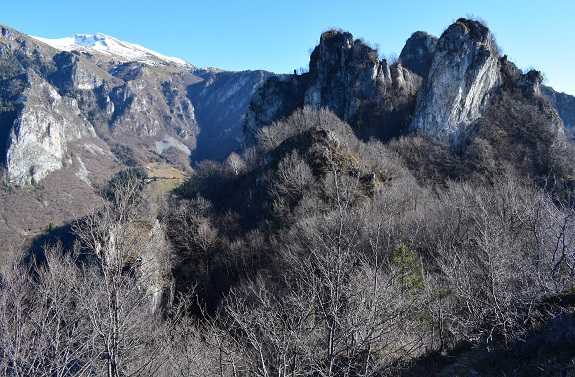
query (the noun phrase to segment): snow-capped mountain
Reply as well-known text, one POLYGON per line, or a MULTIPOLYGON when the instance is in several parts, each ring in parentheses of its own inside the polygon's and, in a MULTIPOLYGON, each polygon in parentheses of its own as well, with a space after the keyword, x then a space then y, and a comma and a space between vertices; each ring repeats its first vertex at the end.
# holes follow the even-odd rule
POLYGON ((50 39, 32 36, 32 38, 47 44, 59 50, 66 51, 82 51, 91 53, 98 52, 116 60, 128 62, 129 61, 135 61, 155 66, 170 64, 175 64, 183 68, 191 69, 195 67, 181 59, 174 57, 169 57, 136 44, 131 43, 119 40, 115 38, 101 33, 94 34, 96 35, 82 34, 76 34, 75 36, 55 39, 50 39))

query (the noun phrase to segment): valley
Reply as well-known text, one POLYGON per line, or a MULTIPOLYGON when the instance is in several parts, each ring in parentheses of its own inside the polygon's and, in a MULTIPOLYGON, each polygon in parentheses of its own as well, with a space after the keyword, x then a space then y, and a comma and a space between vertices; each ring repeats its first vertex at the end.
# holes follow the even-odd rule
POLYGON ((327 29, 310 53, 309 70, 280 75, 260 70, 235 72, 197 66, 100 33, 52 40, 29 36, 3 25, 0 40, 0 126, 2 178, 0 194, 0 375, 212 376, 439 376, 568 375, 573 371, 575 336, 575 190, 574 97, 545 86, 540 70, 520 70, 498 46, 491 30, 481 21, 470 17, 457 19, 437 37, 422 31, 414 32, 397 58, 385 58, 377 49, 345 30, 327 29))

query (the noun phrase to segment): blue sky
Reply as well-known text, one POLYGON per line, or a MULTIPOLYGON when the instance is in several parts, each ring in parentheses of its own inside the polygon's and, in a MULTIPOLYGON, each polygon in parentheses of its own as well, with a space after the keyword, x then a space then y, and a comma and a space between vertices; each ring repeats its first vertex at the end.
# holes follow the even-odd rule
POLYGON ((93 34, 101 32, 129 42, 136 43, 166 55, 179 57, 199 67, 214 67, 231 70, 263 69, 279 73, 289 73, 298 68, 307 66, 310 50, 318 43, 321 33, 331 28, 341 28, 379 48, 383 55, 399 55, 405 42, 414 31, 422 30, 439 37, 448 26, 459 17, 474 16, 486 21, 503 52, 522 69, 533 67, 543 72, 549 85, 560 91, 575 95, 575 20, 575 0, 564 0, 540 2, 495 0, 471 1, 397 1, 331 1, 295 0, 279 2, 267 1, 146 1, 119 0, 73 1, 20 0, 16 1, 5 1, 0 10, 0 22, 27 34, 49 38, 60 38, 80 33, 93 34))

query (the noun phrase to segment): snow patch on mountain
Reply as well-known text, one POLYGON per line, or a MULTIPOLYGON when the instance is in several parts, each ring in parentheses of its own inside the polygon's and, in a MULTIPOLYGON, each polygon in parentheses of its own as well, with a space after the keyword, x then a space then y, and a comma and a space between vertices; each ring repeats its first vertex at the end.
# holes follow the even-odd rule
POLYGON ((119 40, 115 38, 101 33, 94 34, 96 35, 84 34, 77 34, 73 37, 69 37, 53 39, 32 36, 32 38, 47 44, 61 51, 74 51, 72 50, 91 52, 91 50, 114 57, 115 59, 127 61, 135 61, 148 64, 154 66, 162 65, 166 63, 176 64, 181 67, 191 69, 195 67, 181 59, 174 57, 169 57, 139 45, 119 40))

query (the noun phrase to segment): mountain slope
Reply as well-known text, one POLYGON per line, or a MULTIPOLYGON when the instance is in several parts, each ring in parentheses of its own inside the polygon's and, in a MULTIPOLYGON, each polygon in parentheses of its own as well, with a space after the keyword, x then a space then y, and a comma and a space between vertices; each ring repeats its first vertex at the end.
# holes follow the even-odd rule
POLYGON ((193 151, 191 156, 192 160, 197 162, 206 159, 223 161, 231 151, 240 151, 243 145, 243 125, 250 101, 255 91, 273 74, 265 71, 219 72, 197 70, 193 72, 204 80, 188 87, 188 96, 195 105, 195 114, 198 122, 201 126, 201 131, 197 138, 197 148, 193 151))
POLYGON ((144 167, 151 163, 168 164, 182 171, 191 172, 191 155, 197 147, 198 135, 202 135, 202 148, 193 157, 224 159, 232 150, 240 150, 243 118, 253 91, 271 73, 263 72, 226 72, 215 69, 197 69, 192 65, 107 36, 80 36, 50 43, 55 47, 5 26, 0 26, 0 172, 5 186, 0 187, 2 238, 17 244, 46 230, 50 225, 57 226, 82 216, 96 198, 95 193, 114 173, 127 167, 144 167), (8 214, 13 208, 19 208, 24 219, 8 214), (195 113, 196 104, 200 109, 201 124, 195 113), (74 204, 76 200, 82 200, 82 205, 74 204))
MULTIPOLYGON (((1 95, 7 106, 0 113, 0 119, 3 123, 0 141, 13 147, 27 143, 27 134, 34 140, 46 140, 46 146, 54 145, 50 140, 47 124, 63 124, 61 120, 22 122, 24 114, 41 110, 50 118, 65 119, 52 113, 68 114, 69 123, 72 128, 83 122, 110 145, 120 158, 140 165, 159 158, 189 170, 190 155, 197 147, 197 137, 202 131, 202 147, 192 156, 195 161, 206 158, 223 159, 232 151, 241 149, 243 118, 252 94, 271 74, 267 72, 226 72, 213 69, 199 69, 177 58, 170 58, 140 46, 118 40, 103 34, 87 35, 51 40, 36 37, 32 38, 3 26, 3 37, 0 42, 5 48, 2 52, 10 66, 4 63, 2 78, 5 90, 1 95), (50 94, 66 105, 47 107, 43 105, 42 98, 50 94), (202 125, 197 122, 195 111, 196 104, 200 109, 202 125), (52 88, 42 94, 34 92, 43 85, 52 88), (38 98, 37 105, 23 98, 38 98)), ((33 174, 29 173, 35 161, 19 162, 24 155, 18 151, 3 154, 2 160, 13 183, 24 184, 41 180, 47 173, 63 167, 66 138, 75 133, 71 129, 58 135, 57 148, 43 147, 49 156, 39 158, 33 174), (41 161, 54 160, 50 165, 41 161)))
MULTIPOLYGON (((193 75, 192 79, 186 77, 184 85, 175 86, 179 92, 187 85, 187 94, 193 106, 193 112, 188 115, 190 121, 198 123, 201 131, 183 131, 194 140, 198 137, 197 143, 184 143, 192 160, 196 162, 206 159, 222 160, 232 151, 239 151, 242 146, 242 127, 249 102, 254 92, 272 73, 261 71, 228 72, 215 69, 200 69, 178 58, 168 57, 138 45, 122 41, 101 33, 94 35, 78 34, 73 37, 57 39, 34 38, 62 51, 78 53, 92 62, 96 62, 114 76, 126 80, 127 75, 136 75, 134 62, 146 64, 145 68, 158 67, 166 67, 172 75, 185 76, 193 75)), ((155 86, 167 84, 158 81, 155 86)))

